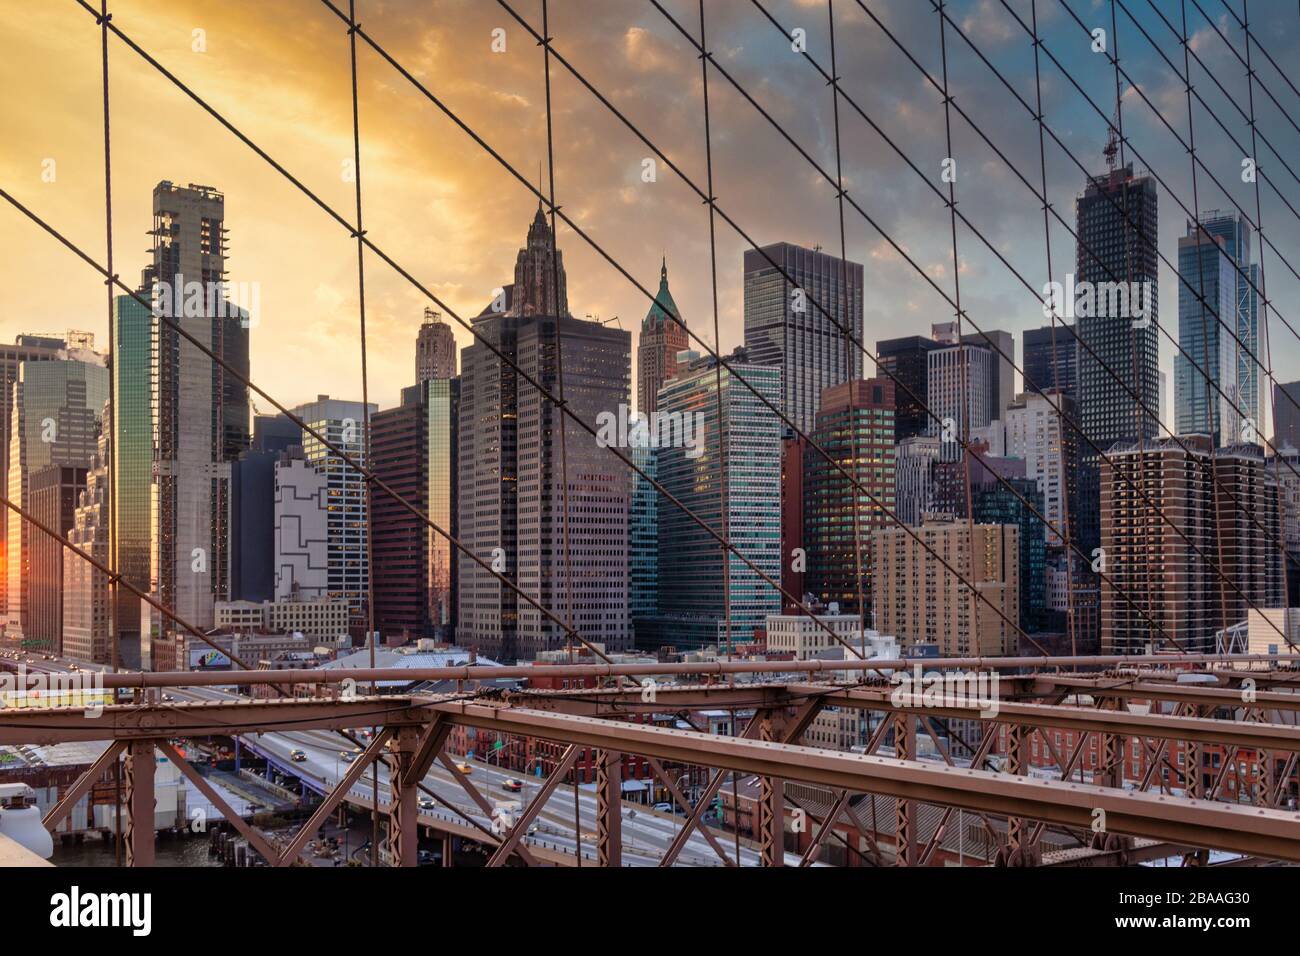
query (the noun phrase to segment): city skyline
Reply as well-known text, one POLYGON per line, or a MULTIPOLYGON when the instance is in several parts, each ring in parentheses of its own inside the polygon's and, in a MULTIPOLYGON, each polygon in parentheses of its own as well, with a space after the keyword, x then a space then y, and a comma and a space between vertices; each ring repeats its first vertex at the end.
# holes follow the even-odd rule
MULTIPOLYGON (((160 180, 210 183, 230 195, 231 280, 261 283, 263 323, 253 330, 253 377, 289 406, 360 385, 354 252, 344 230, 289 228, 324 215, 268 168, 123 48, 113 58, 118 110, 155 109, 177 147, 160 156, 115 149, 115 243, 123 276, 145 264, 130 257, 148 218, 137 197, 160 180)), ((499 282, 493 262, 513 252, 508 224, 535 208, 537 198, 502 169, 471 160, 477 147, 438 116, 426 99, 397 90, 388 66, 363 50, 359 67, 367 228, 372 238, 468 320, 499 282), (431 115, 415 125, 392 122, 417 110, 431 115)), ((247 5, 199 13, 180 3, 163 12, 123 2, 114 17, 229 115, 239 112, 251 135, 336 209, 349 210, 352 185, 337 172, 350 153, 350 118, 344 109, 317 110, 318 133, 299 143, 268 120, 282 108, 309 110, 332 98, 333 58, 347 59, 327 10, 304 16, 292 46, 247 5), (264 104, 251 87, 272 79, 280 93, 264 104), (193 29, 206 29, 204 53, 191 50, 193 29), (299 66, 292 78, 275 71, 276 62, 299 66)), ((640 182, 645 147, 599 112, 604 109, 557 67, 557 200, 653 294, 656 271, 666 250, 676 299, 698 335, 713 341, 706 215, 675 175, 660 162, 656 184, 640 182), (583 146, 593 131, 608 144, 597 158, 583 146)), ((451 77, 451 103, 531 182, 546 157, 540 58, 529 39, 517 56, 489 52, 495 17, 475 5, 449 3, 416 21, 396 6, 369 15, 375 35, 429 77, 451 77)), ((780 240, 837 251, 834 191, 723 81, 715 85, 715 159, 729 186, 718 200, 760 245, 780 240), (745 162, 754 148, 768 157, 761 171, 745 162)), ((617 65, 635 78, 619 104, 697 182, 702 181, 702 131, 687 123, 699 81, 675 66, 693 59, 688 42, 652 7, 628 1, 580 21, 561 3, 552 15, 559 50, 566 36, 611 40, 617 65), (666 87, 684 99, 679 109, 655 110, 666 87)), ((96 110, 80 107, 90 73, 50 83, 69 104, 58 128, 35 127, 21 102, 0 107, 22 148, 0 159, 0 175, 23 201, 50 201, 52 221, 101 244, 102 171, 89 156, 99 150, 96 110), (56 183, 40 181, 45 158, 59 159, 56 183)), ((946 211, 935 195, 851 110, 843 125, 847 188, 944 288, 951 290, 951 254, 941 239, 946 211)), ((715 37, 728 37, 729 66, 746 86, 779 66, 764 100, 831 169, 830 100, 812 66, 798 60, 762 16, 726 5, 716 9, 715 37)), ((844 57, 845 90, 921 165, 937 155, 929 123, 919 127, 923 79, 860 13, 840 12, 836 39, 848 49, 879 55, 844 57)), ((1030 194, 969 130, 958 128, 953 151, 963 170, 955 186, 964 211, 1036 286, 1046 280, 1039 208, 1030 194)), ((900 319, 920 332, 951 310, 851 208, 846 222, 848 258, 867 265, 864 342, 887 338, 900 319)), ((96 327, 103 311, 91 288, 40 297, 13 278, 64 273, 66 252, 35 242, 14 222, 15 255, 0 274, 18 301, 0 324, 0 339, 30 331, 96 327)), ((429 303, 373 259, 367 278, 372 380, 380 407, 394 407, 408 376, 399 359, 429 303)), ((964 303, 979 326, 1018 332, 1042 324, 1034 300, 968 231, 961 239, 964 303)), ((572 309, 633 328, 651 303, 561 222, 559 243, 570 259, 572 309)), ((1101 170, 1106 125, 1060 75, 1047 75, 1044 110, 1070 150, 1094 173, 1101 170)), ((1126 132, 1171 188, 1191 202, 1187 157, 1130 86, 1125 95, 1126 132)), ((1006 59, 1008 76, 1032 76, 1028 42, 1008 13, 972 4, 954 4, 974 42, 1006 59)), ((23 58, 98 43, 76 7, 51 6, 32 16, 33 43, 0 70, 43 70, 23 58)), ((1078 26, 1050 6, 1040 12, 1044 36, 1065 65, 1076 66, 1091 96, 1109 110, 1105 64, 1074 36, 1078 26)), ((719 229, 718 284, 723 353, 742 342, 742 242, 725 227, 719 229)), ((1166 65, 1134 36, 1125 63, 1177 130, 1187 121, 1166 65)), ((1037 165, 1028 132, 966 92, 963 102, 1026 175, 1037 165)), ((1233 59, 1204 22, 1192 22, 1197 49, 1233 93, 1245 92, 1233 59)), ((1080 170, 1049 141, 1048 180, 1054 204, 1061 210, 1083 186, 1080 170)), ((810 51, 826 55, 824 11, 805 3, 773 3, 781 21, 806 23, 810 51)), ((955 94, 996 82, 964 46, 953 45, 955 94)), ((910 46, 931 34, 930 13, 891 8, 879 12, 910 46)), ((1175 263, 1179 223, 1164 195, 1159 248, 1175 263)), ((1286 149, 1289 129, 1271 104, 1261 103, 1260 122, 1271 142, 1286 149)), ((1282 309, 1298 286, 1274 258, 1268 289, 1282 309)), ((1072 239, 1053 222, 1055 279, 1073 259, 1072 239)), ((1297 235, 1294 222, 1275 215, 1265 224, 1281 250, 1297 235)), ((1300 357, 1300 348, 1283 331, 1272 344, 1279 369, 1300 357)), ((1282 17, 1272 32, 1277 54, 1300 38, 1295 24, 1282 17)), ((1204 147, 1204 161, 1217 171, 1239 166, 1215 141, 1204 147)), ((1201 207, 1231 206, 1201 174, 1201 207)), ((1177 279, 1160 265, 1161 300, 1177 303, 1177 279)), ((1238 201, 1253 214, 1251 187, 1224 174, 1238 201)), ((1172 374, 1173 345, 1160 340, 1161 368, 1172 374)), ((577 64, 598 83, 605 78, 599 62, 577 64)), ((694 26, 682 4, 667 5, 683 24, 694 26)), ((470 333, 446 316, 462 348, 470 333)), ((1138 13, 1148 31, 1167 27, 1138 13)), ((1197 126, 1213 124, 1198 106, 1197 126)), ((1169 306, 1163 322, 1176 334, 1169 306)))

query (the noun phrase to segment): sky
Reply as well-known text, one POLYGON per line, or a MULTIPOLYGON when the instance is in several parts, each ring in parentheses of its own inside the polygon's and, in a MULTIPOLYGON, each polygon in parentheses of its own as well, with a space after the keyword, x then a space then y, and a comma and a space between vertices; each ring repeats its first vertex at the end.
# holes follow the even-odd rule
MULTIPOLYGON (((1019 333, 1042 324, 1041 287, 1074 269, 1075 242, 1061 223, 1050 220, 1051 274, 1039 199, 1040 163, 1031 16, 1042 33, 1041 90, 1047 134, 1044 159, 1050 205, 1071 226, 1086 170, 1102 172, 1107 119, 1115 114, 1115 71, 1090 33, 1099 28, 1127 76, 1120 109, 1130 161, 1160 178, 1160 250, 1172 264, 1192 210, 1240 208, 1265 225, 1264 285, 1273 304, 1261 356, 1282 383, 1300 378, 1300 79, 1286 77, 1263 55, 1286 67, 1300 54, 1300 5, 1284 0, 1249 2, 1258 142, 1250 138, 1243 0, 1185 0, 1195 103, 1189 120, 1181 42, 1184 0, 1115 0, 1084 0, 966 0, 950 3, 946 30, 928 0, 834 0, 754 0, 703 0, 708 46, 719 68, 709 72, 721 348, 743 343, 742 253, 754 243, 786 241, 840 252, 834 96, 823 75, 791 45, 798 28, 807 52, 829 74, 833 15, 848 258, 865 264, 865 341, 922 333, 954 316, 937 287, 960 298, 973 326, 1019 333), (984 238, 959 223, 956 277, 941 168, 955 159, 957 206, 984 238), (1015 171, 952 108, 949 140, 941 91, 945 59, 950 95, 1015 171), (1242 161, 1254 157, 1259 183, 1242 182, 1242 161), (1189 135, 1203 164, 1193 181, 1189 135)), ((514 14, 541 32, 542 0, 356 0, 363 30, 499 156, 500 162, 362 39, 356 44, 364 228, 373 243, 468 322, 508 280, 538 200, 527 184, 547 183, 546 87, 542 50, 514 14)), ((133 285, 148 259, 151 190, 160 180, 210 185, 225 193, 230 282, 259 283, 261 315, 251 341, 253 380, 288 406, 324 395, 361 398, 357 246, 346 229, 127 45, 109 36, 113 248, 117 273, 133 285)), ((550 0, 551 46, 700 189, 658 161, 652 183, 642 174, 654 152, 557 59, 551 62, 556 201, 592 241, 653 293, 664 256, 674 297, 691 331, 715 345, 701 64, 692 41, 701 27, 697 0, 550 0)), ((226 2, 111 0, 114 24, 345 220, 355 220, 350 61, 346 25, 320 0, 230 0, 226 2)), ((0 185, 102 263, 106 245, 100 29, 76 0, 47 0, 0 19, 0 185)), ((0 341, 28 332, 95 331, 102 346, 108 325, 102 278, 8 205, 0 202, 0 341)), ((389 408, 414 378, 414 340, 429 299, 373 254, 365 257, 365 296, 371 400, 389 408)), ((571 310, 637 332, 651 301, 582 236, 560 223, 571 310)), ((1177 339, 1177 277, 1162 262, 1160 324, 1177 339)), ((1160 339, 1172 403, 1174 345, 1160 339)), ((447 313, 462 347, 473 337, 447 313)))

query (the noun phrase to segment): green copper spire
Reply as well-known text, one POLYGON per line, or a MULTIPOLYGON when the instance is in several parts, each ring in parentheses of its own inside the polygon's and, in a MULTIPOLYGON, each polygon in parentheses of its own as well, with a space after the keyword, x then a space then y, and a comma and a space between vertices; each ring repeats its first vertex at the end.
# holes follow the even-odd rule
POLYGON ((658 328, 671 322, 670 313, 680 319, 681 317, 669 288, 665 255, 662 261, 660 286, 654 303, 648 312, 643 322, 643 330, 658 328))

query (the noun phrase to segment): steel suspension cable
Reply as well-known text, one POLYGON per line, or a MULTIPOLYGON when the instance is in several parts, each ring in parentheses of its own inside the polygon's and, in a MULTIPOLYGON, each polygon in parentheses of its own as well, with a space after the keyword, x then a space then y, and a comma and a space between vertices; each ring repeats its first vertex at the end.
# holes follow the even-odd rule
MULTIPOLYGON (((1067 632, 1073 654, 1077 654, 1077 622, 1075 616, 1075 588, 1074 557, 1071 553, 1071 517, 1069 509, 1069 479, 1070 469, 1067 457, 1064 423, 1057 417, 1060 496, 1062 508, 1062 531, 1066 564, 1066 610, 1067 632)), ((1031 0, 1031 13, 1034 30, 1033 42, 1036 102, 1036 120, 1038 131, 1046 269, 1049 282, 1053 280, 1052 254, 1045 156, 1045 139, 1036 8, 1037 0, 1031 0)), ((1050 341, 1053 382, 1053 389, 1059 398, 1061 390, 1056 336, 1058 317, 1054 300, 1049 309, 1051 326, 1050 341)))

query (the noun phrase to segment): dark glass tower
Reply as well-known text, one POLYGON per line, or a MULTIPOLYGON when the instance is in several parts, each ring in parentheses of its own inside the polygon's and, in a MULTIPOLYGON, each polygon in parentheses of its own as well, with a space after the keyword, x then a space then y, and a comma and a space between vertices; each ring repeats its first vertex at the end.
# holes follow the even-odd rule
POLYGON ((1156 184, 1150 176, 1136 176, 1131 163, 1091 178, 1076 205, 1077 261, 1076 290, 1084 283, 1129 283, 1128 288, 1143 288, 1148 311, 1146 318, 1135 317, 1131 298, 1126 309, 1108 310, 1106 315, 1082 314, 1083 299, 1074 303, 1077 333, 1082 344, 1077 357, 1081 428, 1089 441, 1081 443, 1080 499, 1078 507, 1081 546, 1089 551, 1098 545, 1100 537, 1098 454, 1117 444, 1154 440, 1159 435, 1158 302, 1158 198, 1156 184), (1141 397, 1140 405, 1130 391, 1141 397))

